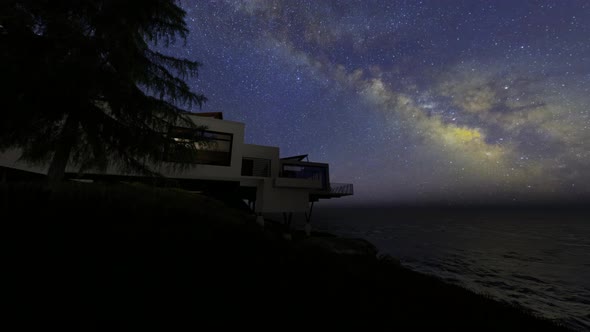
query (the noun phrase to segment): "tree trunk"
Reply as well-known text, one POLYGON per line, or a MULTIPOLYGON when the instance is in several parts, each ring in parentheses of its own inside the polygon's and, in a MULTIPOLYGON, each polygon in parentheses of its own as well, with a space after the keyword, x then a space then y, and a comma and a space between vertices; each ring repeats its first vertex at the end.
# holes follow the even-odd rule
POLYGON ((49 182, 53 184, 61 182, 64 178, 65 172, 70 156, 72 148, 76 138, 78 123, 70 114, 67 118, 59 138, 58 139, 58 144, 55 151, 47 174, 49 182))

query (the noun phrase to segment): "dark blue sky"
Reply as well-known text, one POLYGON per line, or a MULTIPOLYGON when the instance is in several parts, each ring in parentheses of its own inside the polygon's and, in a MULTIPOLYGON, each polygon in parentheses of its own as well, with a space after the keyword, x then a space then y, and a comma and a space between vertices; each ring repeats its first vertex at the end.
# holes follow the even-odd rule
POLYGON ((199 79, 190 82, 194 89, 210 98, 203 111, 222 111, 226 119, 245 122, 247 143, 280 146, 282 156, 308 153, 311 161, 330 162, 332 182, 354 182, 356 195, 346 202, 407 202, 509 199, 515 201, 527 201, 541 197, 568 198, 589 193, 590 187, 590 3, 583 1, 299 1, 293 0, 183 1, 190 33, 186 44, 173 45, 167 52, 204 63, 199 79))

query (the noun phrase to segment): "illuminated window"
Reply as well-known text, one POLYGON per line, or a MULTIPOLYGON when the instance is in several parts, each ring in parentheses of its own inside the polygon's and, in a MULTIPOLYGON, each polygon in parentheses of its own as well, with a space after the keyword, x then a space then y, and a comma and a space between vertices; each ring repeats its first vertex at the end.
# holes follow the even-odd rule
MULTIPOLYGON (((231 158, 233 134, 203 130, 176 127, 169 132, 176 142, 192 143, 197 150, 196 163, 200 164, 226 166, 231 166, 231 158)), ((174 160, 174 157, 170 157, 167 161, 174 162, 178 162, 178 160, 174 160)))

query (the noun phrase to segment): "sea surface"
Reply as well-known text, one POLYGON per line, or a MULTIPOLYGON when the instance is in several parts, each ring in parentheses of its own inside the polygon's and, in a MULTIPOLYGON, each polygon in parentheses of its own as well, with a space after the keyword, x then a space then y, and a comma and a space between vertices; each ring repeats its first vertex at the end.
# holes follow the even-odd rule
POLYGON ((381 208, 330 208, 315 208, 313 219, 314 229, 344 236, 365 238, 376 245, 381 252, 399 258, 403 265, 417 271, 438 276, 449 282, 458 284, 480 293, 485 293, 499 300, 519 304, 547 318, 560 320, 573 330, 590 331, 590 215, 587 211, 551 210, 524 210, 381 208))

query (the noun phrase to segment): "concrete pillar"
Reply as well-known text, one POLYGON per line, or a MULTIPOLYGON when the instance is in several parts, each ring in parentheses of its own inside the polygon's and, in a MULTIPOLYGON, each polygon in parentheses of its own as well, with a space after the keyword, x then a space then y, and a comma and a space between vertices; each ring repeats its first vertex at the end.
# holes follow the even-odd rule
POLYGON ((305 232, 307 236, 310 236, 311 234, 311 218, 314 205, 314 202, 311 202, 309 212, 305 212, 306 223, 305 226, 305 232))
POLYGON ((310 222, 306 222, 305 226, 304 227, 305 232, 307 236, 310 236, 311 234, 311 224, 310 222))
POLYGON ((293 215, 293 212, 285 212, 283 213, 284 223, 284 232, 283 237, 287 240, 292 240, 291 231, 291 223, 293 215))
POLYGON ((264 218, 261 213, 259 213, 256 218, 256 223, 262 227, 264 227, 264 218))

